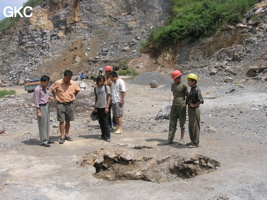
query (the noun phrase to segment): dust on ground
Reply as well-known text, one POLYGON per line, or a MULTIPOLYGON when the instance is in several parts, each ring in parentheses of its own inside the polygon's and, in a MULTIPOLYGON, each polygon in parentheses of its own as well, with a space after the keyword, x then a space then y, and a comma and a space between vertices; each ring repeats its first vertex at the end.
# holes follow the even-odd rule
MULTIPOLYGON (((112 134, 110 143, 98 139, 100 131, 97 121, 90 121, 89 117, 92 101, 92 91, 82 91, 77 98, 76 120, 71 123, 71 135, 75 141, 71 142, 66 141, 63 145, 58 143, 59 134, 55 107, 51 105, 51 137, 56 143, 47 148, 40 146, 35 111, 32 105, 32 94, 22 94, 12 98, 0 99, 0 124, 6 128, 6 133, 0 135, 0 199, 90 199, 200 199, 214 199, 218 200, 235 199, 253 199, 262 200, 267 199, 267 169, 266 165, 267 155, 267 138, 266 134, 267 120, 267 101, 266 86, 264 82, 244 81, 240 84, 229 83, 221 84, 216 84, 208 81, 199 83, 205 102, 201 107, 201 126, 200 147, 196 149, 189 149, 184 145, 177 145, 179 138, 179 129, 172 145, 163 146, 162 143, 166 141, 168 133, 168 120, 157 121, 155 118, 160 109, 171 102, 171 90, 162 83, 158 89, 151 89, 147 84, 134 84, 127 80, 127 96, 125 105, 124 128, 123 134, 119 135, 112 134), (87 155, 100 151, 120 148, 125 146, 144 146, 150 148, 146 154, 153 156, 160 156, 167 155, 179 157, 193 157, 197 155, 207 156, 221 163, 221 167, 216 170, 190 178, 175 177, 170 181, 155 182, 139 180, 126 180, 110 181, 99 179, 94 176, 95 169, 91 167, 81 166, 82 159, 87 155)), ((185 139, 189 143, 188 130, 185 139)))

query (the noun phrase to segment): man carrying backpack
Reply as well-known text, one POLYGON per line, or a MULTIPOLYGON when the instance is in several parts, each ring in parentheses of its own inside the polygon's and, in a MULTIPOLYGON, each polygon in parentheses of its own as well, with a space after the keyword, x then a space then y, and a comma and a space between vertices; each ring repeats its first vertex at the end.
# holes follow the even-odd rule
POLYGON ((97 87, 94 88, 95 97, 95 101, 94 112, 97 112, 98 117, 102 135, 101 133, 100 139, 107 140, 105 141, 110 142, 110 130, 108 121, 108 117, 110 100, 110 90, 109 86, 105 85, 105 78, 103 75, 99 75, 96 80, 97 87))

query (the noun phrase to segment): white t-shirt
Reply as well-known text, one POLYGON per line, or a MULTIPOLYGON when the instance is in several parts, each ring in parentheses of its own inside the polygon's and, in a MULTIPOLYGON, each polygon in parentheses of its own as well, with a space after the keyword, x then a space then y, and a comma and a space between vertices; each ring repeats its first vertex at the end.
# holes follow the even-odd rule
POLYGON ((126 87, 125 82, 121 79, 120 78, 115 82, 116 83, 112 82, 112 103, 114 104, 120 102, 121 100, 122 95, 121 92, 126 92, 126 87))
POLYGON ((96 87, 96 91, 97 99, 95 107, 98 108, 105 108, 107 104, 107 95, 111 93, 110 91, 110 87, 108 86, 106 86, 107 90, 107 93, 105 90, 105 85, 101 86, 103 87, 96 87))

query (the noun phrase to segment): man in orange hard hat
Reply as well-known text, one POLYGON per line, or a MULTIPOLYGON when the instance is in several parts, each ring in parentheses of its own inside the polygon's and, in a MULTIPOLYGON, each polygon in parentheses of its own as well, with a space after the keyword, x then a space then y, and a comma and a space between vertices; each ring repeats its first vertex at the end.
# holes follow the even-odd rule
POLYGON ((188 95, 188 88, 186 84, 181 81, 181 79, 182 73, 178 70, 174 70, 172 73, 172 78, 174 82, 171 87, 171 91, 173 92, 173 99, 170 116, 169 131, 168 138, 167 142, 165 142, 166 145, 172 143, 177 129, 177 120, 179 119, 180 126, 181 130, 181 135, 180 140, 178 144, 184 144, 185 123, 186 121, 186 102, 188 95))

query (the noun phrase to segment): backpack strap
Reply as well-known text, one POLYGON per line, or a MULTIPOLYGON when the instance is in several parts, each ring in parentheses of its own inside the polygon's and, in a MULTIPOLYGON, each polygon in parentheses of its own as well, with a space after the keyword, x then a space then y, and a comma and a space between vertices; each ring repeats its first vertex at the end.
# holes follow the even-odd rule
POLYGON ((96 88, 95 86, 94 91, 96 98, 97 98, 96 88))
POLYGON ((105 86, 106 97, 107 101, 108 99, 107 86, 108 85, 103 85, 105 86))

